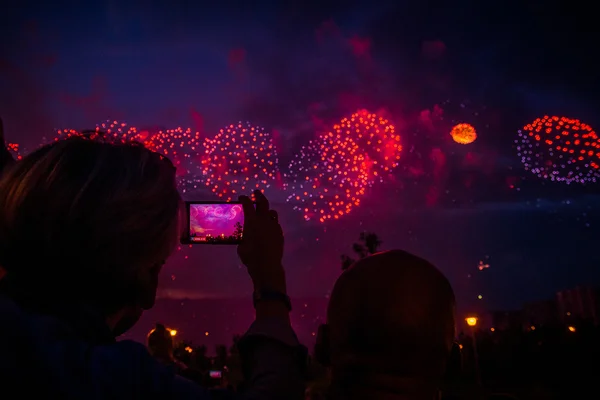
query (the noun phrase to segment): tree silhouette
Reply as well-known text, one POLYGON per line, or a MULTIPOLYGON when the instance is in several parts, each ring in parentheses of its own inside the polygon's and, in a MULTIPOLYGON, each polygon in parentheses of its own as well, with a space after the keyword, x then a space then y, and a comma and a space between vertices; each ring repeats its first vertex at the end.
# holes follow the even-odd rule
POLYGON ((360 240, 364 245, 367 251, 367 255, 370 254, 375 254, 378 250, 382 243, 380 239, 375 233, 369 232, 362 232, 360 235, 360 240))
POLYGON ((233 235, 236 238, 241 238, 243 233, 243 226, 239 221, 235 223, 234 227, 235 229, 233 235))
POLYGON ((356 261, 344 254, 341 257, 342 270, 346 270, 356 261))
POLYGON ((359 259, 365 258, 368 254, 366 247, 361 243, 354 243, 352 247, 353 251, 357 256, 358 254, 359 259))
MULTIPOLYGON (((382 243, 380 239, 377 234, 370 232, 361 232, 359 236, 359 241, 352 245, 353 252, 357 255, 359 260, 377 252, 382 243)), ((355 261, 357 261, 345 254, 341 255, 341 264, 342 270, 347 270, 355 261)))

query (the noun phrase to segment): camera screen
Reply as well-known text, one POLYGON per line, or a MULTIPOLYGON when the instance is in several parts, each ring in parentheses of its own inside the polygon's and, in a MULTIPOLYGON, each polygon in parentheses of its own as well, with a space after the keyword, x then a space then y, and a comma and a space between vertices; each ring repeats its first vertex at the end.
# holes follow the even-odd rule
POLYGON ((239 244, 242 238, 244 217, 242 205, 238 203, 209 203, 201 204, 192 202, 189 206, 189 242, 203 244, 239 244))
POLYGON ((210 373, 209 374, 210 378, 218 379, 222 377, 222 372, 219 370, 212 370, 208 372, 210 373))

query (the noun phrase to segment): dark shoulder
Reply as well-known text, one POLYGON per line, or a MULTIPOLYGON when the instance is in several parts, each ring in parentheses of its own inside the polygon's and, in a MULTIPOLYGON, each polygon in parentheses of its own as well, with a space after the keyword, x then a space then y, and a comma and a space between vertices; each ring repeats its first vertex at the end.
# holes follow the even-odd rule
POLYGON ((183 399, 192 398, 199 399, 203 398, 200 388, 192 382, 176 376, 173 369, 162 365, 154 360, 142 344, 131 341, 124 341, 100 345, 96 345, 76 337, 66 325, 55 318, 35 316, 22 312, 15 304, 0 298, 0 325, 12 327, 9 329, 0 329, 0 384, 9 381, 26 382, 28 387, 37 388, 42 384, 49 398, 108 398, 117 399, 174 397, 183 399))

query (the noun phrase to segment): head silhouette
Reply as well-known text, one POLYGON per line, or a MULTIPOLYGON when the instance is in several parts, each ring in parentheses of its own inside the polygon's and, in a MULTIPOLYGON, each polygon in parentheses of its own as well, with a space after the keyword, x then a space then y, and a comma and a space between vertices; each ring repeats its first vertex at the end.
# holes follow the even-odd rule
POLYGON ((154 357, 167 361, 171 360, 173 352, 173 340, 170 332, 164 325, 157 323, 154 329, 148 334, 147 341, 147 345, 150 352, 154 357))
POLYGON ((428 393, 424 398, 438 390, 452 345, 455 331, 453 290, 444 275, 428 262, 407 252, 396 250, 376 254, 358 261, 339 277, 332 292, 327 313, 327 325, 321 328, 317 340, 318 357, 330 364, 332 371, 333 389, 346 390, 356 394, 366 395, 356 386, 375 390, 413 393, 428 393))
POLYGON ((6 278, 16 289, 13 293, 25 292, 36 298, 37 303, 74 303, 91 307, 106 317, 124 309, 148 309, 154 304, 159 272, 177 242, 180 197, 176 188, 175 169, 169 160, 137 144, 111 143, 81 138, 70 138, 47 145, 28 155, 5 174, 0 182, 0 265, 6 270, 6 278))

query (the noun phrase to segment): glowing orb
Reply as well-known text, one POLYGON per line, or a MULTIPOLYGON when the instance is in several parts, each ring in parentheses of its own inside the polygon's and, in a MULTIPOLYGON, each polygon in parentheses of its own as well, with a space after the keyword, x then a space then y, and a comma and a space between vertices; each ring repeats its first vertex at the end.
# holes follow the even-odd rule
POLYGON ((455 142, 460 144, 464 144, 464 145, 472 143, 476 140, 477 136, 476 130, 472 125, 465 123, 459 123, 452 128, 450 134, 455 142))
POLYGON ((519 131, 519 138, 516 142, 518 154, 526 170, 530 171, 540 178, 568 183, 595 183, 600 177, 600 138, 590 125, 584 123, 577 119, 554 116, 545 116, 542 118, 538 118, 519 131))

